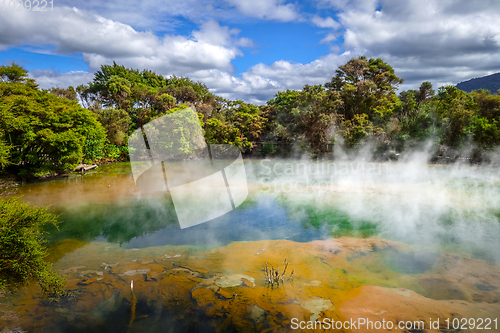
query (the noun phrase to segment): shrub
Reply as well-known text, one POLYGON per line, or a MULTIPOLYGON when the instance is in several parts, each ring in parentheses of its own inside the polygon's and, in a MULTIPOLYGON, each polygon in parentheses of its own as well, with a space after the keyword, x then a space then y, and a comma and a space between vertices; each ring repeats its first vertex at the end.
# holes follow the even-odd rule
POLYGON ((51 270, 52 265, 44 260, 47 254, 44 244, 42 227, 47 224, 57 224, 55 215, 48 213, 46 208, 36 207, 22 202, 19 198, 14 197, 7 199, 0 200, 0 290, 11 289, 27 284, 33 281, 37 281, 45 293, 60 295, 64 286, 63 278, 51 270))

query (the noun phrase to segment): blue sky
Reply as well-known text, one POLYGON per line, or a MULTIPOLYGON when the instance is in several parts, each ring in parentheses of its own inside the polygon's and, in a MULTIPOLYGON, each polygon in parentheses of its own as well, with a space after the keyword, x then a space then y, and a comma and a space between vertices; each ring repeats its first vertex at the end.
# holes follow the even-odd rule
POLYGON ((205 82, 212 91, 224 97, 261 104, 273 97, 276 92, 288 89, 300 89, 306 84, 324 83, 332 77, 338 66, 357 56, 380 57, 394 67, 397 75, 405 79, 401 89, 416 88, 422 81, 429 80, 437 87, 500 71, 500 1, 494 0, 469 1, 461 0, 428 0, 424 3, 416 0, 320 0, 298 1, 274 0, 202 0, 168 1, 152 0, 140 2, 128 0, 84 1, 59 0, 55 3, 53 12, 18 12, 0 11, 0 62, 7 65, 14 60, 24 66, 43 88, 84 84, 90 81, 100 66, 115 61, 128 67, 142 69, 147 68, 164 75, 181 75, 205 82))

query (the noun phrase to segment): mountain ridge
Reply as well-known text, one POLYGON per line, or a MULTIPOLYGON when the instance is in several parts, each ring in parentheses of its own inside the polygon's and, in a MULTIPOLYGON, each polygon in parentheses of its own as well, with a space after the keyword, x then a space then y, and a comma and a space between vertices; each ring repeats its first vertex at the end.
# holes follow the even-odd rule
POLYGON ((488 90, 493 94, 498 94, 500 87, 500 72, 494 74, 472 79, 458 83, 456 86, 459 89, 468 92, 479 89, 484 89, 488 90))

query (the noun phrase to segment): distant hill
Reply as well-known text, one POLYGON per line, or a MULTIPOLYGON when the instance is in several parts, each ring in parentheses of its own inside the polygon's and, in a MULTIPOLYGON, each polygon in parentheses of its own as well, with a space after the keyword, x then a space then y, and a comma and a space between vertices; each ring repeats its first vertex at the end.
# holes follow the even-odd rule
POLYGON ((468 92, 479 89, 485 89, 489 90, 493 94, 497 94, 500 87, 500 73, 494 74, 478 78, 471 79, 457 84, 456 87, 461 90, 468 92))

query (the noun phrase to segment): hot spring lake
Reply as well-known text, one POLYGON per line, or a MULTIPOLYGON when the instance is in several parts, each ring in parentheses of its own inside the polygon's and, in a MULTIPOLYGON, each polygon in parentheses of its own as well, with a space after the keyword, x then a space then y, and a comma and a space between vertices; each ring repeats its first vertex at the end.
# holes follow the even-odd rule
MULTIPOLYGON (((446 326, 445 319, 491 318, 490 332, 500 332, 500 175, 498 168, 483 166, 430 165, 416 161, 407 163, 319 162, 296 160, 245 160, 249 194, 245 202, 234 210, 214 220, 184 229, 180 228, 171 196, 167 193, 142 191, 135 186, 129 163, 104 165, 83 175, 74 172, 68 177, 3 189, 2 196, 22 195, 24 202, 48 206, 59 216, 59 228, 49 227, 46 237, 53 269, 66 276, 68 296, 57 300, 44 296, 35 284, 0 298, 0 328, 40 332, 292 332, 292 318, 305 321, 344 320, 363 317, 375 321, 394 322, 394 333, 400 321, 423 321, 427 330, 431 320, 440 319, 440 330, 458 331, 446 326), (283 271, 285 258, 288 263, 283 284, 271 286, 266 283, 263 263, 283 271)), ((369 329, 358 327, 344 332, 373 332, 369 329)), ((468 327, 468 332, 485 331, 468 327)))

